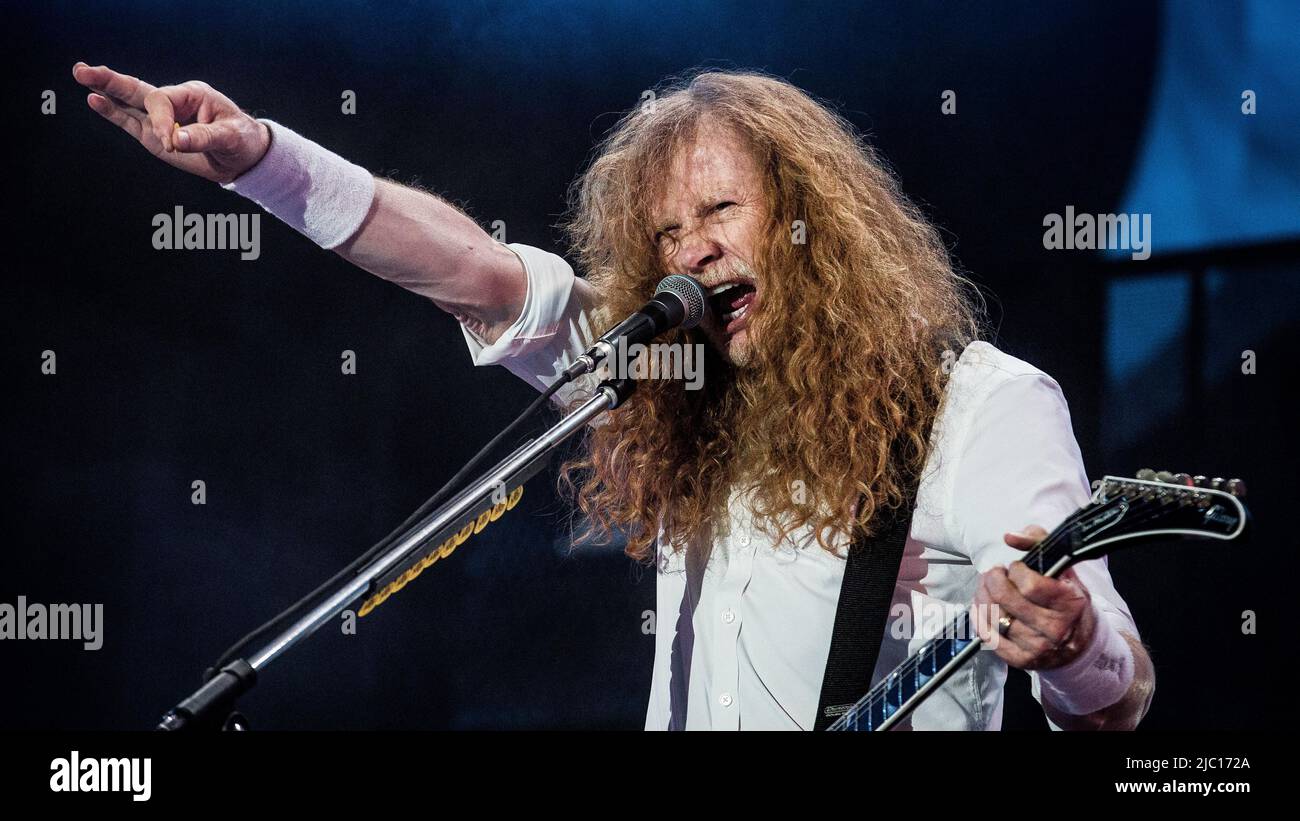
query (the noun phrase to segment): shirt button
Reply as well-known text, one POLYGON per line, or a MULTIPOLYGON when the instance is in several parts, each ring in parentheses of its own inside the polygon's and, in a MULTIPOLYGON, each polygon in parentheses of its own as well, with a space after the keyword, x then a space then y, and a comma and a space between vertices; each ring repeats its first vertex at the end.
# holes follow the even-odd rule
POLYGON ((739 537, 739 541, 742 546, 747 546, 750 544, 751 538, 750 534, 748 532, 745 532, 739 537))
POLYGON ((735 612, 729 608, 722 611, 722 620, 727 624, 732 624, 736 619, 735 612))
POLYGON ((722 693, 719 697, 719 704, 724 707, 730 707, 733 702, 733 696, 729 693, 722 693))

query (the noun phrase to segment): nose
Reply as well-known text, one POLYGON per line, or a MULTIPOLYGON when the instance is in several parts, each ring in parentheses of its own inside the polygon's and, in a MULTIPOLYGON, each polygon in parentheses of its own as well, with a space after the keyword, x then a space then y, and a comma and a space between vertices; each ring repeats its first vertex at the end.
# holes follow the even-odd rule
POLYGON ((679 240, 678 245, 673 254, 672 265, 676 272, 699 276, 710 266, 722 258, 723 254, 722 246, 712 237, 708 236, 706 232, 697 230, 679 240))

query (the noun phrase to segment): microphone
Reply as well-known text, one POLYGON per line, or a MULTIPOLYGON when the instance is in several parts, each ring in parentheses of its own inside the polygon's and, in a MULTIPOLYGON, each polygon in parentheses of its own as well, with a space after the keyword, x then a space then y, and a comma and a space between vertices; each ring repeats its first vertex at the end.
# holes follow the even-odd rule
POLYGON ((564 372, 564 380, 568 381, 595 370, 598 365, 615 351, 621 341, 629 345, 646 343, 663 333, 677 327, 689 329, 697 326, 703 319, 707 310, 706 295, 701 285, 691 276, 675 274, 663 278, 657 285, 654 297, 637 311, 605 333, 564 372))

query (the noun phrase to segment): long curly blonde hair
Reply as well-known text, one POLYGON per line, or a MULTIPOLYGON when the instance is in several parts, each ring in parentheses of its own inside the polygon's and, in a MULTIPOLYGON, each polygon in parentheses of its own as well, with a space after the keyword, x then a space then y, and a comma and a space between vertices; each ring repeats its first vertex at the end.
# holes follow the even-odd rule
MULTIPOLYGON (((682 380, 642 380, 631 399, 588 433, 583 455, 563 466, 561 478, 598 541, 622 533, 628 556, 652 560, 661 527, 665 547, 678 551, 723 521, 733 488, 749 488, 755 515, 776 524, 778 539, 811 525, 822 548, 833 549, 836 534, 877 530, 883 516, 900 505, 923 470, 950 363, 979 332, 978 293, 954 271, 943 242, 874 152, 843 117, 786 81, 759 73, 709 70, 665 82, 648 102, 625 114, 596 148, 591 163, 571 188, 564 226, 575 259, 602 297, 597 325, 638 309, 664 273, 652 236, 650 206, 662 195, 670 162, 706 127, 724 126, 740 137, 762 168, 770 217, 753 252, 762 301, 750 314, 751 360, 744 368, 733 368, 708 347, 702 390, 687 390, 682 380)), ((668 342, 702 343, 699 329, 673 332, 668 342)))

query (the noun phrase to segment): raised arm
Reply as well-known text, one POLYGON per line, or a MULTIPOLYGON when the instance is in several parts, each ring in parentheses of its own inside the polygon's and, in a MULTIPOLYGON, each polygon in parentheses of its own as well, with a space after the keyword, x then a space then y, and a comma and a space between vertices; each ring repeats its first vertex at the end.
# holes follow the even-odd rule
POLYGON ((253 197, 269 211, 358 266, 428 298, 463 321, 490 344, 518 318, 527 295, 527 280, 521 263, 512 251, 494 240, 459 209, 431 194, 384 179, 370 179, 368 173, 272 121, 257 121, 208 84, 198 80, 160 88, 102 66, 93 67, 80 62, 73 67, 74 78, 92 91, 86 99, 92 110, 120 127, 154 156, 168 164, 253 197))
POLYGON ((521 261, 510 249, 492 239, 480 226, 454 206, 433 195, 377 177, 373 201, 361 227, 350 238, 333 250, 355 265, 424 296, 459 319, 491 344, 520 316, 528 285, 521 261))

